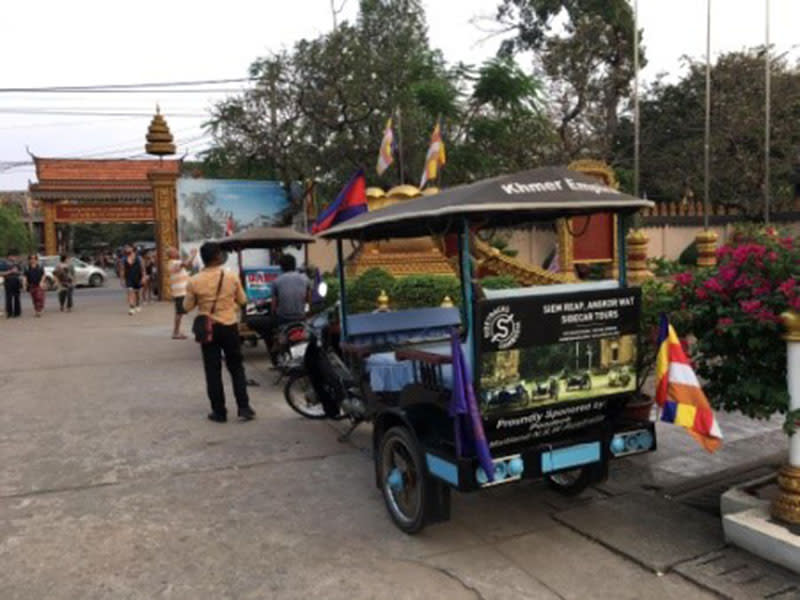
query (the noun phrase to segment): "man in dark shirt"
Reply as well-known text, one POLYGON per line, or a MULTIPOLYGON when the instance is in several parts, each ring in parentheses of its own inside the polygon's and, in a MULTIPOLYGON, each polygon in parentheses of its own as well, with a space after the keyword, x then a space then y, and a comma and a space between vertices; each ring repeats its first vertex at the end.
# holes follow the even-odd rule
POLYGON ((19 317, 21 313, 20 293, 22 286, 20 269, 14 256, 9 255, 7 264, 4 271, 0 271, 0 276, 4 277, 5 306, 7 318, 19 317))
POLYGON ((40 317, 44 309, 45 299, 45 293, 42 284, 45 274, 44 269, 39 263, 37 255, 30 255, 28 265, 24 272, 26 287, 31 296, 35 313, 35 317, 40 317))

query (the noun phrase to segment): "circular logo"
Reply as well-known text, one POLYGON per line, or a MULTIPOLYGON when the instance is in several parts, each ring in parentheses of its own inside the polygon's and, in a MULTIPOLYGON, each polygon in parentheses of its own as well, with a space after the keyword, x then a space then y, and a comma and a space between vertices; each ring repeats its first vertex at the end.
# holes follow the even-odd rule
POLYGON ((497 307, 490 312, 486 318, 483 325, 483 337, 496 345, 499 350, 504 350, 510 348, 518 341, 521 331, 521 324, 511 311, 509 305, 503 305, 497 307))

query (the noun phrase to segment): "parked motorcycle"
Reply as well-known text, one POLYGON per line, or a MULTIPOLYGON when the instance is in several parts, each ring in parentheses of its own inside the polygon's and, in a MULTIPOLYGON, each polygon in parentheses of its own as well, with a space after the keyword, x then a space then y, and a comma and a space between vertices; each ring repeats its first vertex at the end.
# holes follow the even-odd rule
POLYGON ((309 338, 305 353, 301 360, 294 360, 290 368, 289 378, 284 388, 284 395, 288 405, 297 413, 309 419, 332 419, 337 420, 350 419, 351 429, 341 436, 343 440, 366 418, 366 405, 361 396, 360 387, 350 370, 341 358, 339 350, 338 315, 338 306, 334 306, 315 317, 309 324, 309 338))

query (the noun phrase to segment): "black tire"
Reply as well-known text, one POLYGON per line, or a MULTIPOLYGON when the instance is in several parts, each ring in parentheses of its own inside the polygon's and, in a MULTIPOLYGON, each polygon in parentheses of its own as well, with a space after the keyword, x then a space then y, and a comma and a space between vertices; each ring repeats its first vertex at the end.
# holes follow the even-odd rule
POLYGON ((98 273, 95 273, 89 277, 89 286, 93 288, 99 287, 103 286, 104 282, 104 277, 98 273))
POLYGON ((586 489, 591 482, 591 470, 586 467, 580 467, 570 470, 561 472, 546 476, 546 480, 549 487, 562 495, 571 497, 579 494, 586 489))
POLYGON ((380 440, 375 460, 381 489, 387 509, 394 523, 399 529, 408 534, 415 534, 422 530, 427 522, 427 508, 430 501, 431 487, 420 448, 413 435, 405 427, 395 426, 385 432, 380 440), (389 482, 392 476, 394 483, 389 482))
POLYGON ((56 291, 58 287, 58 286, 54 277, 49 277, 45 278, 46 286, 47 291, 56 291))
POLYGON ((291 375, 284 388, 284 396, 287 403, 295 412, 306 418, 315 420, 327 418, 322 403, 318 401, 308 376, 304 373, 296 373, 291 375))

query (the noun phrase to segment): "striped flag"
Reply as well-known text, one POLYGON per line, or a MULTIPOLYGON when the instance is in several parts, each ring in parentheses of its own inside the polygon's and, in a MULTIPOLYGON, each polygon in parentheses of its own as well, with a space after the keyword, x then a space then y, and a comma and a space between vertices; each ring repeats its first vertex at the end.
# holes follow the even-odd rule
POLYGON ((232 213, 229 214, 226 220, 224 232, 224 236, 226 237, 230 236, 234 234, 234 223, 232 213))
POLYGON ((661 420, 684 427, 708 452, 715 452, 721 444, 722 434, 710 405, 700 385, 675 331, 668 321, 666 315, 661 314, 658 339, 659 348, 656 366, 656 401, 661 411, 661 420))
POLYGON ((426 157, 425 164, 419 188, 423 189, 427 182, 435 180, 437 178, 440 168, 446 164, 446 157, 445 146, 441 134, 440 121, 438 120, 432 133, 429 148, 426 157))
POLYGON ((390 117, 387 122, 384 132, 379 152, 376 170, 378 175, 382 175, 386 170, 394 161, 394 135, 392 127, 392 118, 390 117))

